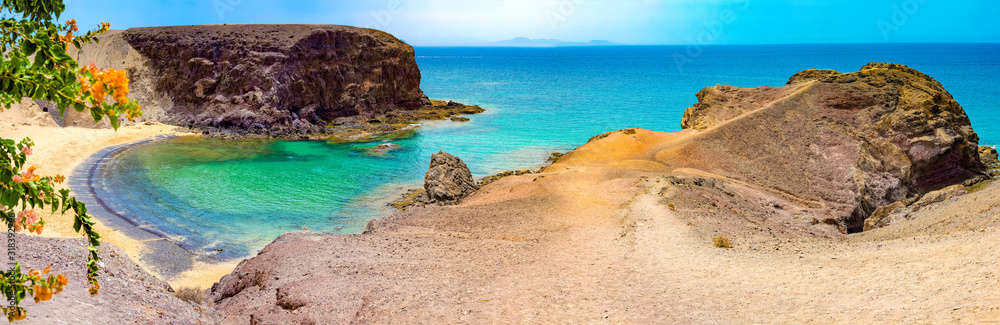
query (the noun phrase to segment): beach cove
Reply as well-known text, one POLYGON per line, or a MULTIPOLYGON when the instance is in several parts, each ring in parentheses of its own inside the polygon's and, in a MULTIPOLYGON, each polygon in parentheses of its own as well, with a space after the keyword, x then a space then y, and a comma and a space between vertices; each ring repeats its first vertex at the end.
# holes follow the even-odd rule
MULTIPOLYGON (((368 220, 392 213, 383 205, 406 188, 418 187, 429 155, 439 149, 446 149, 465 159, 478 177, 506 170, 531 168, 540 165, 551 152, 571 149, 594 134, 637 125, 652 129, 675 130, 681 114, 677 111, 685 106, 650 102, 627 103, 632 98, 677 98, 672 101, 683 102, 692 93, 680 94, 681 90, 694 89, 699 87, 658 87, 679 77, 689 78, 671 71, 675 67, 663 66, 663 79, 650 80, 646 85, 658 85, 645 91, 635 87, 631 90, 615 90, 613 82, 605 81, 611 88, 594 89, 636 96, 585 95, 567 103, 570 110, 557 108, 561 105, 551 99, 565 97, 576 88, 569 87, 543 97, 534 93, 550 91, 537 86, 553 77, 525 75, 520 77, 508 76, 488 83, 473 75, 480 74, 489 75, 489 67, 479 62, 507 62, 498 58, 532 56, 536 59, 523 60, 524 69, 543 72, 553 68, 544 66, 553 58, 580 54, 582 59, 598 62, 614 56, 611 49, 566 50, 552 49, 418 49, 417 58, 425 72, 423 86, 429 93, 445 95, 483 105, 491 109, 473 118, 471 122, 435 122, 410 139, 403 139, 403 149, 381 155, 366 155, 363 149, 374 144, 344 145, 349 159, 373 159, 378 164, 392 163, 392 167, 381 178, 359 186, 371 189, 359 194, 339 194, 337 206, 342 206, 345 211, 335 214, 339 218, 349 218, 348 223, 305 221, 291 224, 274 234, 256 238, 257 243, 243 249, 242 257, 260 248, 278 234, 306 226, 321 232, 359 233, 368 220), (602 118, 591 117, 584 106, 601 111, 612 104, 642 109, 623 115, 606 115, 602 118), (524 127, 532 125, 558 125, 554 118, 588 126, 570 128, 548 127, 524 127), (656 94, 664 89, 673 89, 668 93, 656 94), (493 55, 498 60, 483 61, 493 55)), ((624 47, 621 51, 635 51, 636 62, 622 67, 636 67, 661 55, 668 55, 671 48, 656 48, 633 50, 624 47)), ((981 114, 974 122, 998 118, 975 106, 979 99, 971 98, 972 105, 965 104, 971 115, 981 114)), ((173 276, 194 269, 188 261, 179 269, 172 265, 154 266, 147 264, 148 269, 160 268, 173 276)), ((225 272, 223 267, 202 280, 177 282, 207 287, 225 272)), ((218 247, 188 246, 197 256, 211 255, 204 253, 218 247)), ((686 74, 710 84, 713 73, 686 74)), ((328 210, 312 212, 325 220, 335 215, 328 210)), ((913 55, 911 47, 901 46, 898 55, 913 55)), ((128 191, 126 187, 116 186, 108 189, 107 196, 119 191, 128 191)), ((980 132, 984 145, 996 135, 980 132)), ((776 84, 781 83, 747 79, 744 83, 752 85, 758 82, 776 84)), ((975 82, 974 79, 949 81, 945 78, 946 83, 975 82)), ((579 84, 591 84, 597 81, 583 78, 579 84)), ((813 52, 824 47, 815 45, 816 50, 806 47, 801 50, 813 52)), ((705 62, 713 64, 713 57, 706 57, 705 62)), ((720 55, 729 49, 719 48, 720 55)), ((793 50, 788 57, 797 57, 793 50)), ((226 267, 231 268, 235 262, 230 262, 226 267)), ((627 72, 621 78, 630 78, 627 72)), ((143 174, 130 176, 142 178, 143 174)), ((167 236, 181 235, 175 232, 167 236)))
MULTIPOLYGON (((430 154, 443 149, 465 159, 477 178, 508 170, 538 168, 552 152, 567 152, 597 134, 623 128, 637 127, 665 131, 678 131, 683 110, 702 86, 731 81, 748 86, 784 84, 786 76, 778 76, 789 68, 777 63, 801 58, 804 53, 829 53, 829 58, 813 55, 809 64, 849 65, 853 56, 844 56, 829 46, 776 46, 787 57, 761 59, 752 54, 770 48, 757 46, 715 48, 685 74, 666 64, 673 47, 570 49, 417 48, 416 57, 424 73, 422 88, 432 95, 470 102, 488 108, 487 112, 472 116, 471 122, 434 121, 407 139, 390 140, 399 146, 388 152, 372 154, 368 150, 382 141, 330 145, 317 142, 248 143, 245 149, 254 152, 266 150, 293 161, 326 161, 319 165, 284 165, 274 157, 245 160, 247 167, 238 167, 240 150, 230 150, 237 159, 227 158, 226 146, 206 142, 204 150, 190 142, 188 163, 172 164, 172 168, 155 170, 163 184, 151 184, 144 165, 170 160, 170 145, 130 152, 129 161, 120 162, 125 178, 139 181, 105 185, 126 204, 129 196, 155 196, 161 186, 188 199, 171 198, 167 206, 150 205, 139 213, 146 216, 157 209, 186 212, 169 217, 175 219, 209 210, 223 220, 254 220, 243 230, 232 232, 245 237, 223 249, 239 257, 254 253, 279 234, 305 227, 314 231, 346 234, 362 232, 368 220, 393 213, 384 205, 406 189, 419 187, 430 154), (283 200, 259 204, 262 209, 249 216, 244 207, 260 198, 246 186, 227 190, 208 187, 198 191, 182 193, 189 182, 215 174, 225 179, 250 172, 249 167, 288 171, 290 179, 341 179, 344 184, 316 182, 308 192, 291 210, 277 204, 283 200), (753 73, 736 73, 721 59, 730 57, 736 51, 755 61, 753 73), (567 67, 556 63, 567 58, 584 63, 573 70, 578 79, 547 88, 549 82, 558 82, 567 67), (277 227, 268 221, 267 208, 291 217, 284 226, 277 227), (198 154, 216 150, 225 162, 201 161, 198 154), (232 201, 197 194, 220 190, 232 196, 232 201), (308 171, 341 166, 336 176, 308 171), (503 76, 491 75, 501 65, 512 68, 503 76), (600 67, 609 71, 585 71, 584 67, 600 67), (199 172, 182 176, 183 167, 199 172), (612 113, 606 113, 609 107, 624 107, 612 113), (611 63, 621 56, 627 61, 611 63), (304 154, 291 159, 298 150, 304 154), (584 87, 596 83, 603 87, 584 87)), ((984 59, 997 49, 972 47, 956 51, 954 60, 925 65, 943 75, 944 85, 953 84, 957 97, 972 117, 974 125, 987 124, 1000 118, 989 109, 990 92, 969 92, 962 89, 979 89, 999 72, 984 70, 986 79, 950 78, 971 73, 962 62, 975 58, 984 59)), ((856 59, 874 56, 903 60, 938 53, 937 46, 903 45, 856 45, 856 59)), ((200 254, 214 255, 219 243, 198 238, 186 247, 200 254)), ((1000 137, 989 127, 980 132, 981 145, 1000 137)), ((170 235, 185 238, 199 237, 198 230, 177 230, 170 235)), ((199 235, 217 240, 214 229, 199 235)), ((198 227, 172 221, 164 226, 198 227)), ((281 182, 276 174, 260 178, 281 182)), ((279 196, 294 197, 298 194, 285 191, 279 196)))
MULTIPOLYGON (((40 107, 28 105, 2 114, 4 136, 31 136, 39 146, 29 162, 69 176, 72 188, 89 199, 108 243, 107 290, 140 297, 125 303, 157 317, 212 317, 221 323, 349 321, 394 323, 417 319, 444 322, 543 322, 607 320, 625 322, 843 322, 867 319, 920 322, 983 320, 997 317, 993 253, 997 242, 996 184, 983 183, 995 175, 996 155, 980 146, 998 137, 992 127, 994 93, 987 85, 998 72, 964 65, 969 62, 995 59, 995 45, 953 45, 950 59, 930 62, 914 59, 942 52, 940 45, 717 47, 720 57, 704 56, 705 65, 678 71, 665 60, 676 47, 634 47, 530 49, 427 48, 413 51, 388 34, 342 26, 292 25, 243 27, 178 27, 124 31, 111 43, 133 60, 139 50, 154 63, 143 67, 181 66, 164 74, 139 70, 136 98, 157 98, 147 85, 158 78, 196 86, 168 89, 177 101, 172 107, 161 99, 149 107, 149 119, 114 131, 73 127, 73 117, 52 121, 40 107), (305 63, 338 52, 304 51, 302 44, 320 45, 360 37, 385 46, 371 58, 380 68, 324 75, 273 54, 246 56, 247 63, 293 68, 255 70, 251 73, 296 73, 344 87, 341 98, 299 89, 326 106, 273 108, 301 98, 274 89, 252 89, 245 78, 230 78, 229 54, 212 53, 206 33, 274 33, 292 34, 245 46, 273 45, 305 63), (384 205, 407 188, 419 187, 431 152, 455 153, 477 178, 504 170, 540 167, 552 152, 568 152, 540 171, 509 176, 467 192, 460 201, 423 203, 397 213, 384 205), (395 119, 414 107, 436 106, 427 96, 465 101, 487 109, 480 115, 441 118, 417 126, 395 119), (191 57, 172 58, 147 42, 193 42, 191 57), (357 138, 323 140, 330 129, 363 125, 357 138), (183 289, 198 294, 187 310, 179 299, 163 295, 183 289), (791 62, 825 65, 842 71, 781 66, 791 62), (942 308, 951 313, 911 314, 910 303, 923 310, 942 308), (386 83, 348 83, 362 73, 386 83), (858 62, 867 58, 901 61, 911 65, 858 62), (732 55, 753 63, 734 68, 732 55), (774 305, 795 311, 773 316, 774 305), (417 75, 410 54, 426 69, 417 75), (784 53, 780 61, 757 53, 784 53), (844 48, 863 53, 857 56, 842 55, 844 48)), ((24 261, 39 265, 47 256, 31 250, 24 261)), ((66 228, 53 227, 47 236, 74 237, 66 228)), ((43 249, 69 254, 70 246, 43 249)), ((116 302, 100 296, 101 309, 116 302)), ((80 297, 61 297, 56 306, 80 297)))

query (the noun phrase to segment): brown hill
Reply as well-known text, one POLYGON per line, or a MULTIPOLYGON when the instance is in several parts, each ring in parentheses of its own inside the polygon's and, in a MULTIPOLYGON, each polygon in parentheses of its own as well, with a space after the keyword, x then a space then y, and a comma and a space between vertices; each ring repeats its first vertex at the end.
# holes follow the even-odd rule
POLYGON ((674 143, 663 143, 650 159, 672 169, 689 168, 698 169, 778 193, 799 204, 825 210, 824 215, 850 231, 860 231, 864 221, 877 207, 902 200, 913 199, 927 192, 982 176, 985 169, 978 159, 978 139, 964 110, 938 82, 920 72, 901 65, 885 63, 872 63, 853 73, 841 73, 830 70, 807 70, 794 75, 784 87, 741 88, 728 86, 708 87, 698 93, 699 102, 685 112, 681 127, 701 131, 696 135, 674 143))
MULTIPOLYGON (((411 47, 389 34, 377 30, 335 25, 261 25, 204 25, 134 28, 122 31, 112 31, 101 37, 101 43, 87 45, 75 56, 81 64, 96 63, 100 66, 127 70, 132 81, 130 97, 139 100, 145 111, 144 119, 183 125, 205 126, 257 131, 273 126, 304 127, 315 124, 323 124, 345 116, 371 116, 395 110, 418 108, 426 101, 420 88, 420 74, 411 47)), ((67 120, 82 125, 92 125, 87 116, 72 114, 67 120)))

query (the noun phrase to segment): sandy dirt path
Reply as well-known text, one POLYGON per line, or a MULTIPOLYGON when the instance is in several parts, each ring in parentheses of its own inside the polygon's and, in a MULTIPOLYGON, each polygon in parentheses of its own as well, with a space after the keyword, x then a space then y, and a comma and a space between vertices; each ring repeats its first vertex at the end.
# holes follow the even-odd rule
MULTIPOLYGON (((957 323, 988 323, 1000 319, 1000 284, 996 254, 1000 232, 995 226, 981 231, 959 231, 948 235, 910 236, 880 241, 850 236, 840 239, 805 239, 768 243, 734 238, 734 249, 714 248, 710 235, 662 203, 661 184, 656 174, 599 167, 570 167, 561 171, 510 177, 498 181, 457 206, 417 208, 378 222, 369 235, 331 236, 301 232, 285 235, 235 271, 245 289, 235 293, 224 285, 220 292, 232 293, 217 306, 225 323, 244 323, 252 317, 263 322, 326 321, 348 323, 499 323, 693 323, 697 324, 796 323, 957 323), (301 296, 305 306, 286 307, 301 296)), ((1000 187, 968 197, 986 202, 1000 187)))

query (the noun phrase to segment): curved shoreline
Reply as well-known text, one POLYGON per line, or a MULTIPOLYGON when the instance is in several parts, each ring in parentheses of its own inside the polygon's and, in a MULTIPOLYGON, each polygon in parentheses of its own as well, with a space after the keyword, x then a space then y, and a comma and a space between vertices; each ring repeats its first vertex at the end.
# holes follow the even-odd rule
MULTIPOLYGON (((145 228, 141 228, 139 223, 124 216, 112 210, 97 193, 94 187, 94 179, 101 166, 114 156, 131 147, 156 141, 170 139, 178 136, 173 135, 162 135, 131 142, 112 146, 104 148, 88 157, 75 169, 69 178, 68 184, 77 198, 88 205, 88 210, 91 214, 99 217, 114 216, 116 220, 126 222, 135 228, 148 232, 153 235, 169 239, 167 235, 155 230, 145 228), (88 196, 80 195, 81 192, 85 192, 88 196), (92 213, 96 210, 99 213, 92 213)), ((111 224, 115 224, 119 222, 108 222, 111 224)), ((109 220, 101 220, 106 222, 109 220)))
POLYGON ((173 241, 170 236, 158 230, 149 228, 117 212, 105 202, 98 193, 99 191, 95 186, 95 179, 102 166, 112 159, 118 154, 131 147, 148 143, 177 137, 177 135, 160 135, 103 148, 81 161, 69 176, 67 184, 78 199, 87 204, 89 213, 106 226, 115 230, 135 241, 141 243, 140 251, 133 258, 148 271, 169 282, 180 279, 182 274, 192 270, 196 263, 218 264, 226 261, 209 256, 195 253, 185 248, 180 244, 173 241))

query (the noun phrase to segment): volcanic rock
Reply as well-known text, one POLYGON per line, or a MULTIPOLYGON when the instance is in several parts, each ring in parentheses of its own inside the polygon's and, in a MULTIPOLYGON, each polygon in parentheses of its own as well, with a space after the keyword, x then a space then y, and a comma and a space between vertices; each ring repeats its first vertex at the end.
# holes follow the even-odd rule
POLYGON ((891 204, 877 208, 875 212, 868 218, 864 222, 864 231, 869 231, 875 229, 884 227, 907 220, 911 219, 915 212, 919 212, 921 209, 936 203, 942 202, 957 196, 968 194, 968 192, 963 185, 953 185, 940 190, 930 192, 908 206, 902 201, 898 201, 891 204))
POLYGON ((428 172, 425 175, 425 180, 424 187, 428 196, 432 202, 440 202, 444 203, 456 201, 461 198, 475 186, 475 182, 469 169, 461 159, 445 152, 439 151, 440 152, 432 155, 428 172))
POLYGON ((983 164, 989 166, 1000 167, 1000 160, 998 160, 998 153, 996 149, 992 147, 982 146, 979 149, 979 155, 981 160, 983 164))
MULTIPOLYGON (((343 116, 367 116, 420 107, 426 99, 419 87, 421 76, 416 64, 413 48, 389 34, 377 30, 335 25, 262 25, 204 25, 136 28, 105 33, 98 44, 85 45, 75 56, 79 62, 94 62, 101 67, 127 70, 131 82, 131 98, 139 100, 145 115, 139 120, 151 120, 182 125, 263 131, 271 126, 320 125, 343 116)), ((69 120, 90 125, 86 117, 71 113, 69 120)))
POLYGON ((666 160, 692 168, 709 168, 712 172, 793 197, 812 206, 825 206, 845 229, 854 231, 863 229, 863 221, 879 207, 981 176, 984 168, 977 151, 979 139, 963 109, 939 83, 927 75, 902 65, 886 63, 870 63, 857 72, 847 73, 821 69, 806 70, 793 75, 784 87, 741 88, 723 85, 705 88, 696 95, 700 101, 685 112, 681 124, 684 129, 702 130, 698 141, 692 141, 670 152, 678 154, 673 156, 661 155, 666 160), (716 158, 706 164, 696 163, 703 159, 677 156, 697 155, 716 158))

